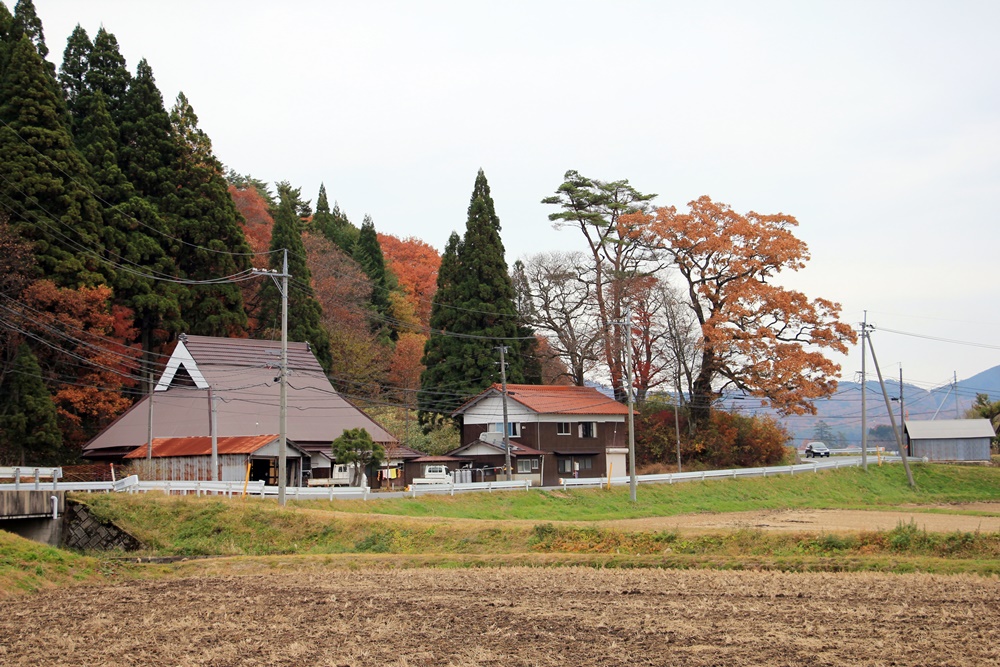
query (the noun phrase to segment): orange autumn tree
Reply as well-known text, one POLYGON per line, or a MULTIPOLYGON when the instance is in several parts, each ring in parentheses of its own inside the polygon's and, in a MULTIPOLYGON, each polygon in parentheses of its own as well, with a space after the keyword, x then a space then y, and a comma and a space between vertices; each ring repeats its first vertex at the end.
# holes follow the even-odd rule
POLYGON ((689 203, 690 213, 680 213, 673 207, 657 208, 652 216, 636 212, 636 222, 647 224, 660 241, 660 250, 679 272, 687 293, 687 301, 701 328, 700 366, 692 384, 691 411, 696 427, 708 424, 711 405, 725 389, 738 389, 760 398, 783 414, 816 413, 812 401, 833 394, 840 366, 823 355, 824 349, 846 354, 848 344, 857 342, 852 327, 839 321, 840 305, 825 299, 808 299, 804 294, 771 283, 781 271, 802 269, 809 258, 807 245, 792 234, 796 218, 783 214, 763 215, 752 212, 742 215, 706 196, 689 203))
POLYGON ((429 326, 431 304, 437 285, 437 274, 441 261, 441 256, 434 248, 422 240, 412 237, 401 239, 392 235, 379 233, 377 237, 384 256, 387 268, 396 276, 399 285, 412 305, 413 310, 420 324, 425 328, 429 326))
POLYGON ((135 375, 141 351, 131 344, 136 338, 132 312, 126 308, 110 305, 111 291, 107 286, 72 288, 59 288, 49 280, 38 280, 24 291, 21 309, 17 317, 28 332, 42 344, 36 346, 38 361, 54 392, 53 399, 58 409, 65 442, 71 449, 82 445, 132 404, 126 390, 136 387, 135 375))

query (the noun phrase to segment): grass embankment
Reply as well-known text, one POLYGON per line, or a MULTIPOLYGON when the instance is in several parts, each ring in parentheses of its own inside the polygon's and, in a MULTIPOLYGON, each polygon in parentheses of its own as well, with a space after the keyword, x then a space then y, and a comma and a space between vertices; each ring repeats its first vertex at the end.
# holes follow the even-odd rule
POLYGON ((478 519, 482 520, 589 521, 665 516, 704 512, 731 512, 772 509, 874 509, 897 508, 901 506, 1000 501, 1000 468, 990 467, 912 464, 917 489, 908 488, 902 465, 871 466, 867 472, 857 468, 734 480, 641 485, 637 489, 637 503, 631 503, 628 488, 560 490, 485 494, 427 495, 411 498, 368 500, 290 502, 294 506, 358 513, 377 513, 404 516, 478 519))
POLYGON ((359 557, 404 567, 410 564, 474 565, 517 562, 544 565, 567 563, 609 566, 743 567, 795 570, 904 570, 1000 572, 1000 534, 975 532, 929 533, 904 524, 890 531, 872 531, 843 535, 742 530, 696 535, 673 530, 626 531, 597 527, 591 521, 634 517, 669 516, 693 512, 722 512, 788 508, 859 509, 923 505, 928 512, 947 502, 1000 501, 1000 469, 951 466, 914 465, 918 489, 908 489, 900 466, 873 468, 867 473, 854 469, 759 479, 728 480, 640 487, 638 504, 629 502, 628 489, 480 494, 358 501, 302 501, 280 509, 273 500, 200 498, 154 495, 98 495, 85 498, 95 513, 122 526, 147 545, 147 555, 222 556, 326 555, 346 564, 359 557))
MULTIPOLYGON (((95 514, 126 529, 146 545, 143 556, 227 556, 232 558, 195 561, 157 568, 116 565, 108 558, 125 554, 80 555, 40 545, 0 531, 0 595, 121 576, 241 572, 290 567, 471 567, 512 565, 622 567, 737 568, 800 571, 876 571, 1000 574, 1000 533, 961 532, 928 533, 906 524, 891 530, 839 534, 771 532, 745 529, 698 534, 672 530, 626 531, 597 526, 600 520, 775 509, 908 509, 936 513, 942 504, 1000 501, 1000 468, 914 465, 917 490, 908 489, 901 466, 872 467, 867 473, 854 469, 778 477, 640 486, 637 504, 630 503, 628 489, 512 492, 358 501, 293 501, 283 509, 272 500, 203 498, 143 494, 80 494, 95 514)), ((968 510, 947 509, 949 513, 982 514, 968 510)))
POLYGON ((96 558, 81 555, 43 545, 0 530, 0 595, 16 593, 33 592, 41 589, 74 583, 97 580, 102 576, 102 562, 96 558))

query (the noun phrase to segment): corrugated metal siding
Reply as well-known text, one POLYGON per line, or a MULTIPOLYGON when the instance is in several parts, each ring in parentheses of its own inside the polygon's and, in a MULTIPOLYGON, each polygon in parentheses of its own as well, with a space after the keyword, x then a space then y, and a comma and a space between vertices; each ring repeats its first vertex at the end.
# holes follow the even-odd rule
POLYGON ((970 438, 952 439, 928 439, 911 441, 911 456, 918 458, 926 457, 932 461, 990 461, 990 439, 986 438, 974 439, 970 438))
MULTIPOLYGON (((184 457, 131 461, 130 466, 141 479, 147 480, 194 481, 192 480, 209 481, 212 477, 210 456, 188 456, 184 457)), ((219 455, 220 481, 241 481, 245 480, 247 455, 219 455)))

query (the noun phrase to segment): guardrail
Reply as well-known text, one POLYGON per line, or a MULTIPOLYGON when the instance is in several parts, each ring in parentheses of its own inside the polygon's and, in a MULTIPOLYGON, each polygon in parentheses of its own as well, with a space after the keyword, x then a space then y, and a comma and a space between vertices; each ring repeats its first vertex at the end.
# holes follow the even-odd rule
MULTIPOLYGON (((676 482, 745 477, 750 477, 786 474, 790 475, 807 472, 817 472, 822 469, 834 469, 844 467, 860 467, 860 461, 849 461, 827 460, 787 466, 780 466, 674 473, 636 476, 637 483, 672 483, 676 482)), ((608 478, 566 478, 558 480, 563 489, 570 487, 604 486, 609 483, 608 478)), ((629 484, 631 479, 627 476, 610 478, 610 485, 629 484)))
MULTIPOLYGON (((0 467, 0 480, 5 479, 13 479, 14 490, 21 490, 21 478, 26 477, 33 480, 30 484, 33 490, 42 490, 41 478, 50 478, 53 490, 57 489, 56 484, 58 479, 62 477, 62 471, 61 467, 40 467, 15 466, 11 467, 0 467)), ((45 485, 48 489, 50 484, 46 481, 45 485)))
POLYGON ((456 491, 487 491, 491 493, 495 490, 529 490, 531 486, 530 480, 502 480, 502 481, 454 483, 411 484, 408 490, 412 494, 411 497, 416 497, 418 492, 423 493, 446 492, 453 496, 456 491))

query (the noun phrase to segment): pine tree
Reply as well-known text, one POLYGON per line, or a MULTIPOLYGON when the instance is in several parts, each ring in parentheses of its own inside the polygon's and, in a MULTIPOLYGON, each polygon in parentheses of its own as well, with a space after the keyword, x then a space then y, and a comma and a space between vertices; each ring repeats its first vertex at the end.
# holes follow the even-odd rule
POLYGON ((366 214, 351 256, 361 267, 372 282, 372 292, 370 305, 373 315, 371 322, 372 333, 380 333, 380 338, 396 340, 398 332, 387 320, 391 314, 391 303, 389 295, 393 283, 386 269, 384 258, 372 218, 366 214))
MULTIPOLYGON (((210 138, 197 126, 198 118, 182 92, 170 114, 174 162, 164 169, 166 178, 159 188, 167 190, 158 203, 161 213, 167 221, 173 235, 183 242, 177 257, 179 270, 186 279, 199 281, 215 280, 247 271, 250 267, 249 255, 250 251, 240 224, 240 216, 229 193, 222 166, 213 153, 210 138)), ((217 283, 192 286, 182 312, 190 333, 215 336, 229 336, 242 334, 246 331, 247 319, 239 286, 234 283, 217 283)))
MULTIPOLYGON (((329 373, 332 363, 329 336, 320 324, 321 308, 313 291, 311 274, 306 262, 306 252, 302 241, 301 220, 294 209, 294 199, 289 189, 280 189, 281 197, 274 219, 271 241, 270 268, 282 271, 286 248, 287 249, 289 280, 288 309, 288 340, 309 342, 313 352, 323 368, 329 373)), ((271 337, 280 332, 281 316, 281 295, 273 281, 269 279, 261 285, 261 311, 260 320, 263 329, 257 333, 271 337)))
POLYGON ((56 407, 42 379, 40 366, 27 344, 22 343, 18 350, 13 372, 7 374, 0 385, 0 440, 3 444, 0 454, 0 459, 6 465, 54 465, 62 462, 62 435, 58 425, 56 407))
POLYGON ((424 363, 427 369, 421 378, 421 411, 448 414, 460 405, 464 399, 500 380, 497 346, 507 345, 507 381, 517 383, 524 382, 524 352, 518 337, 522 335, 514 302, 514 291, 504 256, 504 248, 499 234, 500 225, 484 172, 479 170, 469 208, 465 234, 460 245, 450 238, 439 274, 439 288, 431 318, 432 333, 425 348, 424 363))
POLYGON ((101 219, 99 207, 91 195, 87 164, 73 143, 54 78, 27 36, 23 36, 12 47, 9 60, 0 85, 0 119, 4 120, 0 132, 0 203, 11 212, 12 225, 24 239, 33 243, 40 272, 62 286, 92 285, 103 281, 99 238, 101 219))

